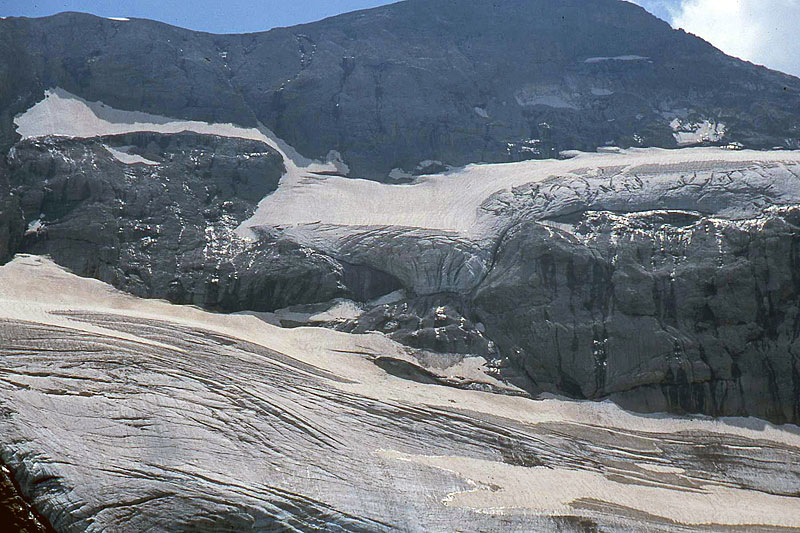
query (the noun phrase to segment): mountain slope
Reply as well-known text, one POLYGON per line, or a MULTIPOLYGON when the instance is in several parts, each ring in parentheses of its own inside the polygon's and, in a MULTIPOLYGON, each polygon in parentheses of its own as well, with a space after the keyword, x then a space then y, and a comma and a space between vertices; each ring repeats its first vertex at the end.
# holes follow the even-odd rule
POLYGON ((276 312, 269 320, 288 326, 320 325, 355 333, 380 331, 435 366, 453 356, 480 355, 489 362, 486 370, 534 394, 553 393, 588 399, 611 398, 635 410, 757 416, 779 423, 800 421, 800 341, 798 330, 798 152, 634 149, 562 160, 507 162, 570 147, 639 143, 675 147, 678 142, 741 140, 754 146, 793 145, 800 80, 732 59, 625 2, 410 1, 297 27, 250 35, 214 36, 141 20, 117 21, 70 13, 46 19, 0 21, 7 60, 1 61, 4 157, 0 169, 0 261, 18 251, 50 256, 60 265, 138 295, 222 310, 276 312), (447 170, 447 166, 471 161, 502 161, 447 170), (428 174, 414 180, 399 168, 428 174))
MULTIPOLYGON (((87 99, 102 101, 115 107, 184 118, 252 126, 259 120, 306 156, 323 158, 332 150, 339 151, 355 175, 383 179, 396 167, 413 173, 424 160, 456 165, 479 161, 502 162, 516 157, 525 140, 540 139, 532 149, 544 157, 559 149, 590 149, 607 144, 676 147, 675 128, 689 132, 708 121, 714 134, 725 132, 725 140, 737 140, 753 147, 796 146, 799 133, 795 118, 800 110, 800 80, 725 56, 707 43, 670 27, 635 5, 615 0, 546 1, 412 0, 379 8, 343 15, 315 23, 248 35, 207 35, 144 20, 115 21, 71 13, 40 19, 1 20, 4 56, 30 59, 3 64, 6 81, 0 100, 12 114, 39 100, 44 89, 58 86, 87 99)), ((11 142, 6 114, 4 144, 11 142)))

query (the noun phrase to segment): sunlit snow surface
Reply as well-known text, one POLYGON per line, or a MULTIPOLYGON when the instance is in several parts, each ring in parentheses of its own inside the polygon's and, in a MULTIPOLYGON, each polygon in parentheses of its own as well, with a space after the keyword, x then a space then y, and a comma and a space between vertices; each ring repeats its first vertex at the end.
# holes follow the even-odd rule
POLYGON ((606 57, 595 57, 587 58, 584 62, 588 64, 599 63, 611 61, 648 61, 650 57, 646 57, 637 55, 622 55, 624 56, 606 57))
POLYGON ((257 140, 270 143, 270 139, 257 128, 244 128, 228 124, 212 124, 203 122, 182 120, 140 112, 118 110, 99 102, 89 102, 62 89, 57 88, 46 91, 44 99, 14 120, 18 133, 24 138, 55 136, 87 138, 136 132, 178 133, 187 131, 196 133, 257 140))

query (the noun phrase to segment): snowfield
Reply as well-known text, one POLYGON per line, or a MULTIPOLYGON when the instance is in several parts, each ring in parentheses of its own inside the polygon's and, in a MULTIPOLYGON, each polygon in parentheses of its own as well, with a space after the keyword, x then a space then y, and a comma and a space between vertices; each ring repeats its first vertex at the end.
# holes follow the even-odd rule
POLYGON ((257 212, 244 226, 285 226, 311 224, 346 226, 400 226, 454 232, 467 236, 482 237, 493 224, 482 216, 480 206, 496 193, 559 176, 577 177, 587 171, 601 172, 612 167, 621 172, 625 169, 645 166, 684 167, 689 174, 700 165, 714 163, 735 166, 739 163, 775 164, 779 163, 800 164, 800 152, 781 152, 727 151, 717 148, 694 148, 678 150, 654 149, 634 149, 604 154, 580 153, 571 159, 473 165, 443 174, 422 177, 412 184, 395 185, 331 176, 307 175, 295 182, 283 181, 277 191, 262 201, 257 212))
POLYGON ((136 132, 178 133, 185 132, 249 139, 270 143, 271 139, 257 128, 244 128, 228 124, 212 124, 196 121, 185 121, 147 113, 118 110, 99 102, 89 102, 62 89, 56 88, 46 91, 44 99, 14 120, 18 133, 24 138, 33 138, 49 136, 57 136, 77 138, 88 138, 136 132))
POLYGON ((103 145, 104 147, 114 158, 123 163, 129 165, 138 164, 142 164, 150 166, 157 166, 159 163, 147 159, 138 155, 129 153, 122 148, 118 149, 103 145))

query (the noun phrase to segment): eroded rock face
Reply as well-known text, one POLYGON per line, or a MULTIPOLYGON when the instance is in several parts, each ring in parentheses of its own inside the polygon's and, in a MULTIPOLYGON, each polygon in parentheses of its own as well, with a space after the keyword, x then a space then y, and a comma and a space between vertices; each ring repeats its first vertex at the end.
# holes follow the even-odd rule
POLYGON ((655 212, 646 230, 636 218, 605 213, 589 214, 576 227, 577 234, 586 240, 576 242, 574 235, 532 222, 515 227, 503 243, 496 267, 476 294, 477 312, 500 349, 525 369, 533 388, 585 398, 610 397, 631 408, 659 411, 700 412, 714 415, 747 414, 780 422, 798 422, 800 394, 797 351, 798 286, 796 269, 800 236, 797 208, 789 208, 748 224, 703 220, 684 228, 664 224, 655 212))
POLYGON ((22 248, 50 256, 76 273, 107 281, 133 294, 232 310, 265 310, 308 301, 322 301, 349 294, 342 282, 342 267, 327 258, 284 240, 249 242, 234 235, 233 230, 252 213, 259 200, 275 189, 284 170, 282 158, 266 144, 254 141, 190 134, 169 135, 149 134, 132 134, 89 140, 42 139, 18 143, 9 158, 15 196, 19 200, 29 227, 22 248), (124 163, 118 159, 137 158, 135 163, 124 163))
POLYGON ((19 206, 18 198, 11 195, 10 186, 8 179, 8 170, 3 161, 0 161, 0 265, 11 259, 21 244, 24 232, 24 221, 23 214, 19 206))

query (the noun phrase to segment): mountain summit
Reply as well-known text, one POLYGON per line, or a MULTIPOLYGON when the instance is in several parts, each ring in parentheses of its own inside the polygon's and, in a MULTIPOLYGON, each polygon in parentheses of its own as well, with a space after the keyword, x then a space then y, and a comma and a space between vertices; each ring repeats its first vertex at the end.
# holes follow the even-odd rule
POLYGON ((4 145, 13 141, 11 118, 42 98, 44 90, 58 86, 89 100, 100 101, 117 108, 149 112, 172 117, 252 126, 261 122, 307 157, 324 158, 333 150, 340 154, 354 176, 385 180, 394 168, 418 174, 435 162, 448 165, 550 157, 568 149, 591 150, 604 145, 673 147, 692 144, 739 142, 750 148, 797 147, 800 134, 795 117, 800 110, 800 80, 732 58, 700 39, 675 29, 633 4, 616 0, 412 0, 343 15, 310 24, 247 35, 215 35, 193 32, 146 20, 109 20, 72 12, 41 19, 0 20, 0 53, 9 60, 0 65, 0 102, 4 145))

